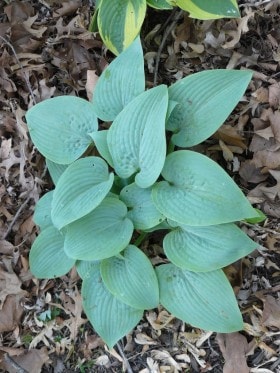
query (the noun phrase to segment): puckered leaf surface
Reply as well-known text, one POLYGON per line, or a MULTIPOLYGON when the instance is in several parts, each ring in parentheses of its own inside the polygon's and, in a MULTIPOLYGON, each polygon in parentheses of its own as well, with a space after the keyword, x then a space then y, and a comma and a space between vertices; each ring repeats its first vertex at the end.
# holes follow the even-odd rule
POLYGON ((38 149, 45 157, 54 162, 60 164, 70 164, 81 156, 92 142, 88 134, 89 133, 97 130, 98 126, 97 118, 93 108, 92 103, 80 98, 72 96, 60 96, 54 98, 48 99, 36 105, 29 109, 26 115, 27 123, 32 141, 38 149))
POLYGON ((164 264, 156 268, 160 289, 160 303, 170 312, 178 318, 194 326, 202 329, 225 333, 229 333, 243 329, 243 322, 234 293, 223 271, 219 269, 211 272, 199 273, 188 271, 180 268, 172 264, 164 264))
POLYGON ((155 184, 153 188, 152 195, 155 205, 162 214, 168 218, 184 225, 197 226, 206 226, 232 222, 241 220, 248 218, 256 217, 256 212, 238 187, 224 170, 212 160, 205 156, 196 152, 185 150, 176 151, 167 156, 162 175, 165 180, 155 184))

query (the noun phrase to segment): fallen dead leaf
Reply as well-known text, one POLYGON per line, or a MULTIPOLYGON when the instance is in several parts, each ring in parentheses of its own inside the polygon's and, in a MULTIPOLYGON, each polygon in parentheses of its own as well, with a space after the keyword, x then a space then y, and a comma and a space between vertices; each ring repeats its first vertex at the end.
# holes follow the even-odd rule
POLYGON ((276 327, 280 330, 280 299, 276 299, 270 295, 265 296, 264 304, 264 308, 262 318, 263 325, 270 327, 276 327))
POLYGON ((22 296, 18 295, 8 295, 5 300, 4 304, 1 310, 0 311, 0 333, 12 331, 19 325, 21 317, 23 313, 23 308, 21 304, 20 303, 22 296))
POLYGON ((15 348, 15 355, 12 355, 12 353, 5 357, 6 352, 0 347, 2 358, 0 364, 0 368, 11 373, 16 373, 20 372, 19 368, 16 368, 16 365, 12 363, 15 362, 18 366, 24 370, 29 373, 37 373, 41 372, 42 367, 45 363, 50 362, 47 349, 44 347, 40 349, 26 350, 18 356, 15 348))
POLYGON ((245 337, 239 333, 221 334, 220 332, 217 336, 217 340, 221 351, 223 355, 225 360, 225 364, 223 369, 223 373, 249 373, 250 371, 246 361, 246 354, 249 350, 248 343, 245 337))

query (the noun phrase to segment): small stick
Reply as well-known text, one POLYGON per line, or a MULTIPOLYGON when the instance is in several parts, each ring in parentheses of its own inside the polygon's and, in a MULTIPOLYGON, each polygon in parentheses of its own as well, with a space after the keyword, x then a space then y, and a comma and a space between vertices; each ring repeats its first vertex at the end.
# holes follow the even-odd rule
POLYGON ((121 348, 120 343, 117 343, 117 347, 119 352, 123 359, 128 373, 133 373, 133 371, 129 363, 129 362, 121 348))
POLYGON ((28 371, 27 371, 23 368, 15 361, 12 358, 7 352, 5 355, 4 353, 4 359, 7 364, 9 364, 15 369, 17 373, 28 373, 28 371))
POLYGON ((16 213, 9 226, 3 238, 5 240, 10 233, 12 229, 12 228, 19 216, 22 211, 30 200, 31 198, 32 197, 28 197, 20 207, 16 213))
POLYGON ((161 54, 167 39, 172 30, 175 26, 177 22, 181 17, 184 11, 182 10, 180 10, 175 17, 173 21, 167 29, 163 35, 162 40, 157 53, 155 65, 154 77, 153 86, 155 87, 157 84, 157 77, 160 59, 161 54))
POLYGON ((23 74, 24 79, 27 85, 27 87, 29 91, 33 101, 34 105, 36 104, 36 100, 32 90, 32 88, 29 81, 27 76, 21 63, 12 44, 5 38, 0 35, 0 39, 1 39, 10 47, 19 66, 23 74))

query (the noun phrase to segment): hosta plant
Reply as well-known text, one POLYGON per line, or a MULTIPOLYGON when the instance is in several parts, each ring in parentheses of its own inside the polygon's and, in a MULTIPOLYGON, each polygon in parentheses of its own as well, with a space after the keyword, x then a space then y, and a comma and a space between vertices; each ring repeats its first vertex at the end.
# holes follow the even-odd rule
POLYGON ((40 233, 32 245, 30 256, 31 271, 37 278, 52 278, 64 275, 75 265, 82 280, 83 308, 95 330, 110 347, 133 328, 143 316, 143 311, 162 305, 175 316, 196 327, 221 332, 233 332, 243 328, 242 318, 232 289, 222 269, 258 247, 235 223, 241 220, 258 218, 259 214, 250 204, 238 187, 221 167, 208 157, 189 149, 210 137, 225 120, 241 98, 251 78, 251 71, 217 70, 205 71, 191 75, 168 87, 164 84, 145 91, 144 62, 140 41, 139 37, 111 63, 101 75, 94 91, 92 103, 74 96, 64 96, 48 99, 32 107, 26 115, 31 138, 38 149, 47 158, 47 166, 56 187, 38 201, 33 219, 40 228, 40 233), (152 235, 154 230, 160 230, 163 238, 162 250, 154 266, 139 244, 144 234, 152 235))
POLYGON ((90 31, 94 31, 96 23, 103 41, 107 48, 117 55, 129 46, 139 33, 145 17, 147 6, 162 10, 167 9, 171 9, 176 6, 190 13, 190 17, 203 20, 208 19, 224 18, 225 17, 232 18, 240 16, 237 1, 235 0, 146 0, 97 0, 94 13, 90 27, 90 31))

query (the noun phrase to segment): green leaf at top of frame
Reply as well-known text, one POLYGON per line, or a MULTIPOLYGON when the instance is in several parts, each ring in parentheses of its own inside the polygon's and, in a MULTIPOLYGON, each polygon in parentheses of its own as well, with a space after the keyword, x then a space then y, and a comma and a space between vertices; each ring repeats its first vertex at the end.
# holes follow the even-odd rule
POLYGON ((101 275, 105 285, 111 293, 124 303, 138 309, 151 309, 157 307, 159 302, 159 291, 157 278, 152 264, 144 253, 134 245, 128 245, 126 249, 119 256, 115 256, 102 261, 101 264, 101 275))
POLYGON ((65 243, 64 247, 66 254, 70 257, 80 260, 102 260, 116 255, 127 247, 133 234, 133 225, 130 219, 127 218, 127 209, 125 204, 116 198, 106 197, 93 211, 82 218, 68 225, 65 229, 65 243))
POLYGON ((171 9, 174 7, 166 0, 146 0, 147 4, 151 7, 156 8, 154 9, 159 9, 164 10, 171 9))
POLYGON ((203 20, 223 18, 236 18, 240 17, 237 1, 235 0, 213 0, 209 1, 201 0, 168 0, 173 4, 190 13, 190 17, 203 20))
MULTIPOLYGON (((146 0, 102 0, 99 6, 98 14, 97 18, 99 31, 102 39, 107 48, 117 55, 127 48, 139 34, 146 12, 146 0)), ((133 64, 133 60, 129 62, 133 64)))
POLYGON ((102 73, 99 78, 93 93, 93 105, 96 113, 99 118, 105 121, 112 121, 133 98, 144 92, 145 88, 144 62, 142 46, 138 36, 133 43, 116 58, 111 63, 102 73))
POLYGON ((134 225, 135 229, 143 230, 147 230, 152 228, 156 226, 165 220, 165 216, 160 213, 157 209, 152 199, 151 194, 151 188, 146 188, 144 189, 139 187, 134 183, 124 187, 121 191, 120 195, 120 199, 124 202, 129 209, 127 217, 131 219, 134 225))
POLYGON ((31 138, 33 142, 43 156, 56 163, 61 164, 69 164, 73 162, 81 156, 92 142, 87 133, 97 131, 98 127, 97 117, 94 111, 92 103, 80 98, 72 96, 60 96, 54 98, 48 99, 33 106, 26 114, 27 123, 31 138))
POLYGON ((253 241, 239 228, 235 224, 229 223, 227 224, 214 225, 205 227, 179 226, 164 237, 163 246, 165 254, 172 263, 181 268, 196 272, 207 272, 222 268, 239 259, 247 255, 259 246, 253 241))
POLYGON ((237 104, 244 93, 249 83, 253 72, 245 70, 240 71, 236 70, 228 70, 223 69, 219 70, 202 71, 191 75, 178 81, 168 89, 170 99, 176 101, 178 104, 171 113, 167 123, 167 129, 173 132, 172 142, 179 147, 190 147, 196 145, 210 137, 223 123, 237 104))
POLYGON ((199 153, 187 150, 182 150, 173 152, 167 156, 162 175, 165 180, 155 184, 152 191, 152 197, 156 206, 160 212, 168 218, 184 225, 197 226, 206 226, 232 222, 255 217, 258 215, 254 209, 238 187, 224 170, 216 163, 207 157, 199 153))
POLYGON ((222 333, 228 333, 237 331, 243 329, 243 323, 241 314, 233 291, 230 284, 222 270, 218 269, 214 271, 202 273, 192 272, 178 267, 173 264, 164 264, 156 268, 156 272, 158 276, 160 292, 160 303, 171 313, 176 317, 195 327, 222 333))
POLYGON ((51 217, 51 207, 53 196, 54 191, 53 190, 48 192, 40 198, 36 204, 34 213, 33 218, 34 223, 39 226, 41 231, 46 228, 53 225, 51 217))
POLYGON ((68 167, 61 176, 54 191, 51 214, 53 223, 58 229, 60 229, 74 221, 79 219, 89 213, 98 206, 108 193, 112 186, 114 178, 113 173, 109 174, 107 163, 102 158, 92 156, 77 160, 68 167))
POLYGON ((143 310, 136 309, 127 305, 120 301, 107 290, 102 280, 100 272, 100 264, 95 264, 85 277, 82 284, 82 288, 83 308, 88 318, 96 331, 106 343, 111 350, 118 340, 124 336, 132 329, 136 326, 141 319, 143 314, 143 310))
POLYGON ((75 263, 75 259, 70 258, 65 254, 64 249, 64 238, 62 234, 53 226, 49 226, 41 232, 32 245, 29 257, 30 267, 32 274, 38 278, 52 278, 59 277, 64 275, 72 268, 75 263))
POLYGON ((116 173, 122 178, 127 178, 136 173, 135 181, 138 186, 142 188, 146 188, 154 184, 161 172, 164 162, 166 154, 165 122, 168 104, 168 93, 166 85, 160 85, 143 93, 130 102, 115 119, 108 132, 107 140, 110 153, 111 153, 116 173))

